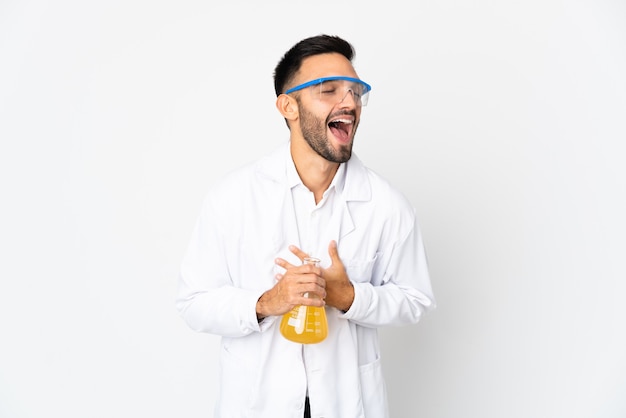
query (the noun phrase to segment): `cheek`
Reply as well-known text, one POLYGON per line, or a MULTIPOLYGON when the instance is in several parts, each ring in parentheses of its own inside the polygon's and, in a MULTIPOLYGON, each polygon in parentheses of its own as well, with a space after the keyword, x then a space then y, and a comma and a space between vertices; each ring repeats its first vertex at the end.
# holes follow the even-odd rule
POLYGON ((314 101, 307 109, 309 110, 309 114, 317 119, 322 123, 326 123, 327 119, 333 112, 338 110, 324 103, 319 101, 314 101))
POLYGON ((328 124, 327 121, 329 113, 327 112, 322 112, 315 109, 311 109, 310 111, 301 112, 301 116, 302 124, 308 126, 312 128, 314 127, 318 127, 326 129, 328 124))

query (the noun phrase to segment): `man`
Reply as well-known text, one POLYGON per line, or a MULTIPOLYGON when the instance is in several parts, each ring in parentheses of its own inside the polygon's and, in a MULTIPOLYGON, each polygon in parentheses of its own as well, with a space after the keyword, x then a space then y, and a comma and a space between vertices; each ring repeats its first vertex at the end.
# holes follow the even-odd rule
POLYGON ((414 324, 435 305, 421 236, 412 205, 383 179, 365 167, 352 152, 353 141, 371 86, 360 80, 352 64, 353 47, 340 37, 321 35, 301 40, 283 56, 274 71, 276 106, 289 127, 290 140, 263 159, 230 173, 211 189, 202 206, 201 213, 181 267, 177 308, 188 325, 194 330, 221 335, 220 366, 220 391, 216 408, 216 417, 290 418, 308 416, 329 418, 388 417, 386 391, 381 368, 377 327, 414 324), (317 344, 297 344, 282 337, 279 328, 282 315, 298 305, 325 306, 328 323, 328 337, 317 344), (322 259, 319 267, 301 263, 307 255, 322 259))

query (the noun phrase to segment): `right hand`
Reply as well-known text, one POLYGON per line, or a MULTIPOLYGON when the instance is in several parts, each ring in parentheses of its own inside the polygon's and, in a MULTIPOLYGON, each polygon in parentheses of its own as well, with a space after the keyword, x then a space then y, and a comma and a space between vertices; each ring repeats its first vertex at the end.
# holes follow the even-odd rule
MULTIPOLYGON (((284 274, 276 274, 277 283, 260 297, 256 307, 257 317, 260 319, 267 316, 276 315, 282 315, 288 312, 296 306, 300 305, 311 306, 324 306, 326 294, 325 287, 325 280, 321 277, 322 271, 320 267, 312 265, 306 264, 295 266, 283 259, 278 258, 275 263, 286 270, 284 274), (303 295, 308 292, 309 298, 303 295)), ((306 255, 302 251, 294 247, 293 252, 298 254, 302 253, 304 258, 306 255)))

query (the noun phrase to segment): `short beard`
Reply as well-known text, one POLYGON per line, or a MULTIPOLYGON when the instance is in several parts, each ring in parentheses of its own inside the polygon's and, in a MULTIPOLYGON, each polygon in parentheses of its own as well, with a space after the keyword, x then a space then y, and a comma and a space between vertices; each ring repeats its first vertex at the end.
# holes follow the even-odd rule
MULTIPOLYGON (((314 115, 306 110, 300 101, 297 100, 300 111, 300 122, 302 134, 305 140, 316 153, 328 161, 336 163, 343 163, 348 161, 351 157, 353 141, 346 145, 342 145, 338 150, 333 149, 327 136, 327 126, 326 121, 321 121, 314 115)), ((353 134, 356 132, 356 124, 353 134)))

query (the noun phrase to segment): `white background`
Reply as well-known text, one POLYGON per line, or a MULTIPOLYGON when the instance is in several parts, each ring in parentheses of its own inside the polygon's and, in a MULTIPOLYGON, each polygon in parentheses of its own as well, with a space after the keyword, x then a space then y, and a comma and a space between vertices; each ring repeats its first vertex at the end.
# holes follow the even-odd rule
POLYGON ((380 331, 393 418, 622 418, 626 416, 626 163, 626 5, 624 1, 392 1, 243 2, 116 0, 98 2, 0 0, 0 418, 210 417, 216 392, 217 338, 188 330, 174 309, 178 268, 207 187, 225 172, 262 155, 286 139, 289 133, 274 106, 272 72, 281 55, 301 38, 322 33, 339 34, 355 44, 358 75, 373 85, 369 106, 364 109, 355 151, 365 163, 389 179, 409 197, 419 212, 439 307, 418 326, 380 331))

